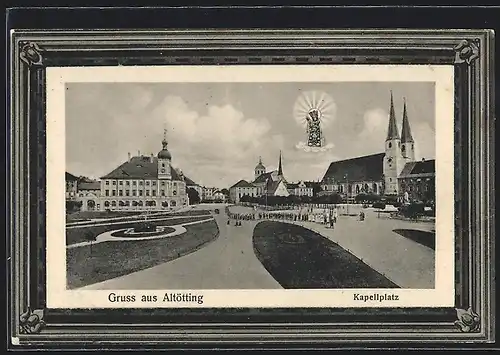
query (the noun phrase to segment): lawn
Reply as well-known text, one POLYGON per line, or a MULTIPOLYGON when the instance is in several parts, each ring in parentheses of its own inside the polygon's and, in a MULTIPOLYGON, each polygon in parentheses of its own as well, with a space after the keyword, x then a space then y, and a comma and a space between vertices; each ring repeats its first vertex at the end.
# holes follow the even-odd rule
POLYGON ((335 243, 317 233, 300 226, 278 222, 263 221, 257 224, 254 230, 253 241, 254 253, 266 269, 282 287, 287 289, 334 288, 398 288, 398 286, 356 257, 335 243))
POLYGON ((433 232, 419 230, 411 229, 396 229, 392 230, 404 237, 412 240, 433 250, 435 250, 435 233, 433 232))
POLYGON ((185 234, 161 239, 136 241, 119 241, 98 243, 92 246, 92 254, 89 246, 85 246, 67 249, 67 288, 72 289, 103 281, 135 272, 172 260, 193 252, 213 241, 218 237, 219 231, 215 221, 210 221, 205 223, 188 226, 185 234))
MULTIPOLYGON (((93 226, 84 226, 76 228, 66 228, 66 244, 68 245, 77 243, 87 241, 86 234, 89 231, 95 236, 108 231, 121 229, 126 228, 130 228, 134 226, 138 222, 125 222, 121 223, 107 225, 93 226)), ((202 220, 210 218, 206 216, 194 216, 192 217, 180 218, 160 220, 158 221, 150 221, 157 226, 161 226, 178 225, 184 223, 197 221, 202 220)))

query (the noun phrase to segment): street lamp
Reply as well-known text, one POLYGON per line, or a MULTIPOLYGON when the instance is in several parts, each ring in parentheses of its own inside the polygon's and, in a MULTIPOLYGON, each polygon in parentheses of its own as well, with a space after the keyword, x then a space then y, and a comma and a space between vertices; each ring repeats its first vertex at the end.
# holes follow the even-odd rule
POLYGON ((346 190, 347 201, 347 214, 349 217, 349 185, 348 180, 348 176, 347 172, 345 176, 347 187, 346 185, 347 191, 346 190))

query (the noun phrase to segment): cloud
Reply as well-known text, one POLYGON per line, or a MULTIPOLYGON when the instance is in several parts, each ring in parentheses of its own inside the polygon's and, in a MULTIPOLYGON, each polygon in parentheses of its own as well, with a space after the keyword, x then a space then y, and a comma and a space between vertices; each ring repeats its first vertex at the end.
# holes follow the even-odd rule
MULTIPOLYGON (((363 117, 363 127, 358 136, 359 141, 363 144, 352 145, 358 155, 367 154, 371 154, 384 151, 384 143, 387 135, 387 131, 389 115, 385 110, 378 108, 365 111, 363 117)), ((415 159, 419 160, 424 157, 432 160, 435 156, 435 132, 428 122, 414 122, 410 121, 410 125, 415 144, 415 159)), ((401 132, 402 120, 397 120, 398 132, 401 132)))
POLYGON ((217 106, 209 106, 206 112, 201 113, 191 108, 181 97, 169 96, 153 111, 153 117, 157 127, 167 126, 168 132, 169 149, 173 156, 173 164, 181 168, 185 173, 198 183, 201 179, 203 184, 225 187, 233 184, 243 178, 251 178, 253 174, 253 165, 263 150, 275 146, 269 134, 271 126, 266 118, 248 118, 240 111, 231 105, 217 106))

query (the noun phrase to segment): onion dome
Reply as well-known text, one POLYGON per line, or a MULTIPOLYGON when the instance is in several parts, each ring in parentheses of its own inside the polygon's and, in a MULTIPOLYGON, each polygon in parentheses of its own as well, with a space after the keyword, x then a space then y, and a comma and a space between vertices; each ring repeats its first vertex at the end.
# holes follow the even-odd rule
POLYGON ((157 154, 158 159, 166 159, 171 160, 171 154, 168 150, 167 147, 168 143, 166 137, 166 129, 164 132, 164 137, 162 141, 162 150, 157 154))
POLYGON ((261 157, 259 157, 259 162, 255 168, 255 170, 263 170, 267 169, 265 167, 262 163, 261 157))

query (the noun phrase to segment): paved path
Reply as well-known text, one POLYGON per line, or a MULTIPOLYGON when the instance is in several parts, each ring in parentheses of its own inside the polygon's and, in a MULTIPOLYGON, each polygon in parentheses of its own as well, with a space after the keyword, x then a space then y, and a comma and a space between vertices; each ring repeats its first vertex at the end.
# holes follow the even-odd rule
POLYGON ((220 230, 220 235, 215 241, 195 252, 169 262, 144 270, 110 280, 88 286, 80 289, 195 289, 280 289, 281 287, 269 274, 258 260, 253 251, 252 239, 253 231, 256 222, 244 222, 241 227, 226 224, 227 218, 224 212, 224 206, 215 205, 210 208, 219 208, 221 213, 214 215, 220 230))

